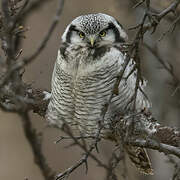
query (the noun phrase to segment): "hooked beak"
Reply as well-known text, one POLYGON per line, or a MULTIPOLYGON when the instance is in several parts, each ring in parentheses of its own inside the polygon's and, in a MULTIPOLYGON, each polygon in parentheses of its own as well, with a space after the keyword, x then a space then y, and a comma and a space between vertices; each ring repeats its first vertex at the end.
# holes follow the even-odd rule
POLYGON ((91 46, 93 47, 95 43, 95 36, 90 36, 89 39, 91 46))

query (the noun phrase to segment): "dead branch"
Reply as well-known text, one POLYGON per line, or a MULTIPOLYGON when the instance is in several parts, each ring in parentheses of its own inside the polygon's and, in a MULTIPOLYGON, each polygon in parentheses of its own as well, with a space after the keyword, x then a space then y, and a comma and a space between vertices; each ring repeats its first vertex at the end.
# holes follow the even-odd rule
MULTIPOLYGON (((40 1, 42 0, 25 1, 23 6, 18 10, 15 8, 16 4, 22 0, 14 1, 11 5, 10 1, 2 0, 2 16, 0 16, 0 38, 2 42, 2 47, 5 53, 6 57, 5 59, 0 58, 4 73, 0 78, 0 108, 6 111, 19 113, 22 118, 23 125, 25 134, 30 144, 35 157, 35 162, 40 168, 45 179, 49 180, 53 178, 54 174, 47 164, 41 148, 41 144, 37 134, 32 127, 28 114, 30 110, 44 117, 47 109, 48 101, 45 97, 44 90, 39 89, 35 89, 28 85, 22 82, 22 75, 19 71, 30 63, 42 52, 53 32, 60 18, 64 2, 63 0, 59 1, 59 5, 56 14, 48 31, 37 49, 29 56, 17 61, 17 59, 21 53, 21 50, 17 52, 17 50, 14 37, 17 37, 17 32, 21 33, 25 30, 20 28, 19 20, 24 16, 25 17, 43 4, 49 0, 40 1), (9 8, 12 4, 13 8, 9 8)), ((131 112, 133 113, 125 117, 118 116, 114 123, 112 131, 116 133, 118 140, 121 138, 123 143, 146 148, 157 150, 166 154, 174 155, 180 158, 180 133, 179 129, 158 124, 152 117, 150 113, 148 115, 144 112, 131 112)), ((154 32, 162 19, 166 17, 170 13, 174 13, 180 3, 180 0, 176 0, 161 12, 152 12, 150 5, 150 0, 143 0, 135 6, 137 7, 144 3, 145 5, 145 12, 139 24, 132 29, 137 30, 135 37, 126 49, 126 56, 127 58, 122 71, 117 78, 117 82, 112 90, 112 95, 109 100, 109 104, 114 94, 118 94, 118 87, 124 72, 130 60, 133 58, 135 67, 132 71, 137 71, 136 85, 132 99, 134 102, 134 110, 136 100, 137 90, 140 90, 140 84, 142 80, 139 53, 139 48, 142 43, 144 35, 147 31, 153 29, 154 32)), ((63 179, 68 177, 75 169, 84 164, 87 172, 88 168, 87 160, 90 157, 96 161, 98 165, 106 169, 109 177, 116 180, 116 176, 113 171, 118 161, 120 161, 122 157, 116 158, 113 157, 109 165, 109 166, 100 161, 92 152, 98 149, 97 146, 100 139, 100 132, 103 127, 103 119, 99 122, 99 127, 97 135, 94 137, 86 137, 92 139, 93 141, 88 148, 83 136, 75 136, 69 127, 65 123, 64 132, 69 136, 60 139, 72 139, 75 145, 78 145, 85 153, 77 163, 55 177, 58 179, 63 179), (79 141, 81 138, 82 142, 79 141)), ((171 71, 162 60, 162 65, 173 75, 171 71)), ((104 110, 103 118, 108 108, 108 103, 104 110)), ((179 19, 178 17, 172 25, 175 26, 179 19)))
POLYGON ((29 142, 32 149, 32 151, 34 155, 34 162, 39 166, 42 173, 45 179, 46 180, 53 180, 55 176, 55 171, 54 173, 50 167, 49 167, 45 157, 42 152, 42 143, 41 145, 42 139, 42 135, 41 133, 37 133, 35 129, 32 126, 32 124, 29 116, 27 112, 23 114, 22 113, 20 114, 23 126, 24 133, 28 141, 29 142))
POLYGON ((94 140, 91 145, 87 148, 86 144, 82 143, 81 144, 73 133, 71 128, 64 122, 64 126, 62 130, 73 140, 75 145, 79 146, 85 153, 75 164, 75 165, 72 166, 56 176, 56 180, 63 180, 64 178, 68 178, 71 173, 72 172, 79 167, 84 164, 85 164, 86 170, 86 174, 88 171, 88 164, 87 162, 89 157, 96 161, 99 167, 102 167, 108 171, 111 171, 111 169, 109 169, 107 165, 102 162, 96 156, 92 154, 93 150, 97 150, 97 145, 100 140, 101 140, 100 137, 101 126, 98 130, 97 134, 95 136, 94 140))
POLYGON ((168 73, 172 76, 173 80, 173 84, 175 88, 174 93, 173 91, 172 96, 174 96, 179 88, 180 84, 179 78, 174 74, 173 68, 170 64, 166 65, 168 64, 162 59, 160 54, 158 53, 157 48, 155 49, 156 48, 152 48, 146 43, 144 43, 144 47, 146 48, 151 52, 153 56, 155 56, 157 60, 168 73))
MULTIPOLYGON (((60 0, 58 6, 55 16, 49 29, 46 35, 43 39, 38 49, 28 57, 17 61, 22 50, 17 52, 17 46, 16 39, 24 32, 23 27, 20 23, 22 19, 24 13, 26 16, 34 10, 47 1, 33 1, 28 5, 29 0, 25 0, 23 5, 19 8, 15 8, 20 1, 21 0, 16 1, 8 0, 2 0, 2 16, 0 16, 0 38, 2 42, 2 48, 5 53, 5 59, 1 59, 2 70, 3 74, 0 78, 0 105, 1 109, 5 111, 17 113, 21 116, 24 132, 27 139, 28 140, 33 152, 35 162, 39 167, 43 175, 46 180, 50 180, 54 179, 55 173, 50 169, 42 152, 41 145, 41 141, 38 135, 32 126, 28 113, 29 110, 33 108, 40 114, 43 115, 46 109, 48 101, 44 101, 42 98, 42 93, 37 90, 32 90, 29 85, 25 84, 22 80, 22 76, 21 71, 24 66, 29 63, 37 57, 42 51, 45 47, 53 32, 60 18, 62 11, 64 0, 60 0)), ((25 16, 23 20, 25 21, 25 16)))
MULTIPOLYGON (((179 150, 180 144, 180 131, 176 128, 160 125, 150 114, 138 113, 134 116, 137 120, 135 121, 134 128, 134 132, 137 137, 137 142, 127 141, 129 142, 136 146, 139 142, 139 146, 146 146, 147 148, 159 150, 163 150, 163 149, 155 145, 154 146, 152 142, 147 143, 146 145, 146 141, 142 141, 140 144, 139 140, 138 142, 139 136, 144 138, 145 137, 151 138, 159 143, 165 144, 172 148, 177 149, 177 152, 173 151, 168 153, 180 156, 179 150)), ((47 107, 47 101, 42 99, 44 99, 44 94, 42 90, 38 90, 37 93, 41 95, 34 96, 33 92, 30 93, 32 93, 31 97, 35 97, 32 101, 37 102, 36 104, 39 104, 35 106, 31 106, 30 109, 42 116, 46 115, 45 114, 45 110, 47 107)), ((124 129, 126 133, 127 123, 128 125, 131 120, 131 115, 126 117, 121 118, 121 120, 117 119, 117 124, 115 124, 115 130, 113 131, 118 131, 119 134, 124 129)), ((162 152, 166 153, 166 149, 165 148, 162 152)), ((74 138, 78 141, 79 138, 74 138)), ((134 134, 130 136, 134 136, 134 134)))

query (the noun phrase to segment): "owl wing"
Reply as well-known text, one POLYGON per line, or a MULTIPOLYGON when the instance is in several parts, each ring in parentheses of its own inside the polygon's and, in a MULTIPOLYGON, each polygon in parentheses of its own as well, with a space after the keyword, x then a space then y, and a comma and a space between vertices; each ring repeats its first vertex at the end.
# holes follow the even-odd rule
MULTIPOLYGON (((112 101, 111 102, 111 115, 114 115, 114 111, 123 115, 125 115, 133 110, 134 106, 134 102, 133 99, 134 99, 137 75, 137 71, 135 71, 131 74, 130 74, 134 68, 135 64, 131 59, 125 71, 122 79, 119 85, 119 92, 117 96, 113 97, 112 101)), ((145 149, 140 147, 132 146, 128 145, 124 145, 124 147, 132 163, 138 168, 141 173, 151 175, 153 174, 153 170, 151 166, 151 162, 150 161, 147 153, 145 149)), ((138 89, 136 99, 136 111, 140 111, 144 109, 149 109, 151 105, 149 101, 143 91, 144 91, 144 87, 146 86, 146 80, 144 80, 144 82, 139 84, 141 90, 138 89)))
MULTIPOLYGON (((132 110, 133 110, 134 106, 135 91, 137 75, 137 70, 136 70, 132 73, 131 73, 134 68, 135 64, 131 59, 126 68, 123 76, 120 82, 118 90, 119 90, 118 95, 114 96, 112 99, 111 104, 111 108, 112 110, 123 114, 123 115, 132 110)), ((140 88, 137 90, 136 101, 136 111, 140 111, 144 109, 148 109, 152 106, 151 105, 147 97, 144 92, 144 89, 147 83, 147 82, 144 78, 143 82, 140 82, 139 85, 140 88)))

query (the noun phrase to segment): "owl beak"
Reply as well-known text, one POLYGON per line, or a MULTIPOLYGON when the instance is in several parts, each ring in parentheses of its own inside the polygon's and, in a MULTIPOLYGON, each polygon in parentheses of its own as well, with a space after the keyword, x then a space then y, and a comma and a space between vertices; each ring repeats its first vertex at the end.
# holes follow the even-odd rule
POLYGON ((90 36, 89 38, 91 46, 93 47, 95 43, 95 37, 94 36, 90 36))
POLYGON ((91 47, 92 46, 94 46, 94 38, 90 38, 91 47))

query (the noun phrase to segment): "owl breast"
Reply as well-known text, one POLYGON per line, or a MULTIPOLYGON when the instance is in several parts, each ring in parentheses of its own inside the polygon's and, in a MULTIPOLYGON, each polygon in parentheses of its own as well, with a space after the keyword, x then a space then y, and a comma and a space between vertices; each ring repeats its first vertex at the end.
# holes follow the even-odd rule
MULTIPOLYGON (((89 134, 94 134, 97 130, 99 125, 98 121, 103 121, 105 132, 109 129, 109 125, 111 122, 111 117, 117 112, 123 113, 126 108, 131 108, 131 99, 134 94, 133 90, 135 86, 135 79, 134 75, 129 77, 126 82, 121 81, 119 88, 119 95, 112 98, 111 102, 109 102, 115 82, 124 62, 124 56, 120 51, 113 47, 112 47, 106 51, 101 49, 99 53, 94 50, 89 50, 85 48, 82 48, 78 50, 74 47, 69 46, 66 50, 65 54, 63 54, 59 51, 52 78, 52 94, 48 109, 47 117, 50 123, 61 127, 63 123, 68 123, 72 128, 79 129, 82 133, 89 134), (104 118, 104 110, 108 103, 108 110, 104 118)), ((146 107, 147 105, 146 101, 144 101, 143 95, 138 92, 137 101, 137 107, 142 108, 146 107)), ((133 67, 130 63, 125 72, 124 76, 128 75, 133 67)))
MULTIPOLYGON (((59 51, 57 61, 55 65, 52 80, 52 95, 50 103, 48 109, 48 118, 50 122, 60 126, 65 122, 69 124, 72 127, 78 128, 82 131, 87 133, 90 132, 94 132, 98 127, 98 121, 102 120, 103 112, 104 108, 108 102, 112 92, 115 81, 123 63, 118 60, 123 57, 121 53, 115 49, 109 50, 99 57, 97 55, 93 55, 97 52, 93 51, 88 53, 87 49, 82 49, 78 52, 71 48, 66 50, 66 59, 59 51)), ((104 124, 108 124, 108 120, 105 120, 104 124)))

